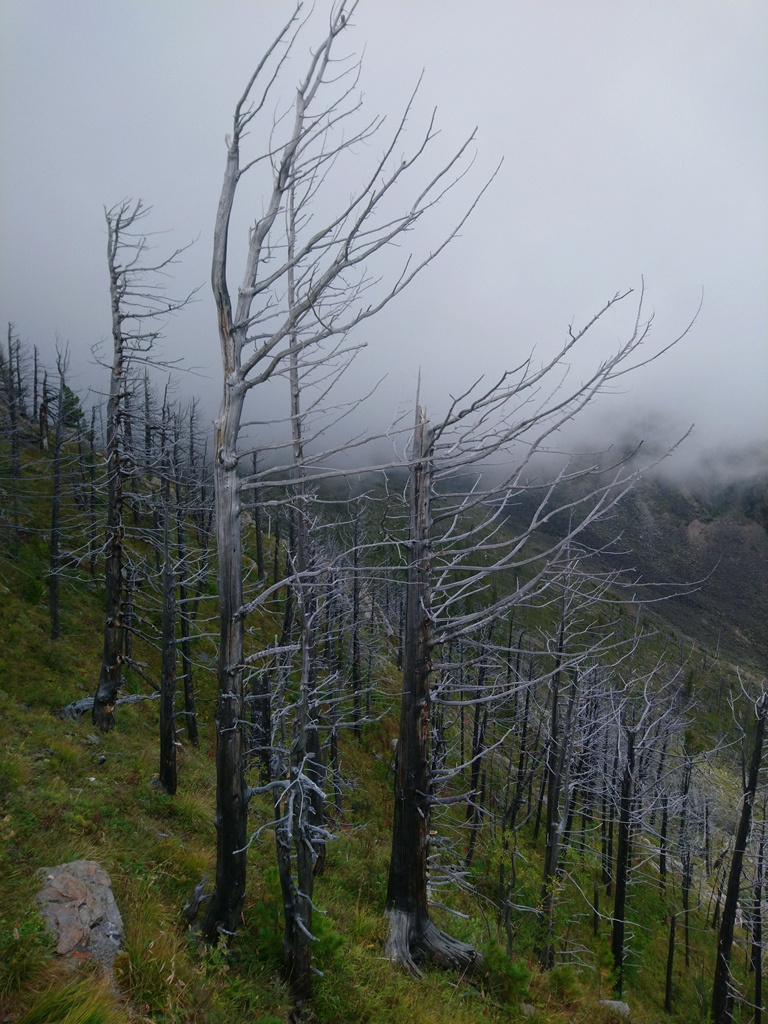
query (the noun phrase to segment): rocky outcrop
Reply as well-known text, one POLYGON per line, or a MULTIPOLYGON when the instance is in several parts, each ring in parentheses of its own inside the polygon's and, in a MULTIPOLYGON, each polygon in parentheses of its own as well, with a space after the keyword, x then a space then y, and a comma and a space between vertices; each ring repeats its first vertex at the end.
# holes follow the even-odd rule
POLYGON ((58 956, 73 961, 91 959, 100 963, 107 974, 111 976, 115 958, 122 948, 123 922, 113 895, 109 875, 94 861, 80 860, 50 868, 42 868, 36 873, 44 885, 36 897, 41 914, 56 938, 58 956))

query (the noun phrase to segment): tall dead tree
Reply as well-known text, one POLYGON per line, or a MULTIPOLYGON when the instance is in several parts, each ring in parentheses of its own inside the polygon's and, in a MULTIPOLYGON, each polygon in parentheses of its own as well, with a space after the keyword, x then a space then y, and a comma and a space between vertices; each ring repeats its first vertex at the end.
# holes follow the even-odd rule
MULTIPOLYGON (((402 727, 407 730, 398 743, 397 783, 387 907, 389 930, 386 947, 389 956, 415 971, 423 958, 467 968, 480 959, 472 948, 458 944, 430 924, 424 905, 426 861, 406 823, 413 822, 413 829, 441 804, 439 789, 461 769, 455 763, 430 776, 429 735, 430 673, 435 651, 471 639, 499 661, 499 671, 487 672, 484 696, 473 695, 472 700, 508 700, 508 674, 503 645, 493 654, 481 638, 514 607, 551 603, 571 572, 569 553, 591 523, 609 514, 647 468, 621 458, 608 472, 597 460, 569 459, 544 482, 527 480, 532 459, 545 451, 550 439, 618 378, 657 357, 679 339, 644 357, 638 351, 648 336, 652 320, 644 319, 642 292, 625 342, 586 377, 568 389, 565 385, 565 362, 594 326, 631 293, 616 294, 581 330, 569 329, 565 346, 549 360, 536 368, 529 357, 490 386, 480 378, 452 401, 447 415, 427 428, 417 424, 409 463, 410 497, 408 556, 410 616, 406 612, 406 635, 414 654, 403 662, 402 727), (521 529, 508 527, 507 509, 524 501, 531 511, 521 529), (430 496, 421 498, 431 515, 414 517, 414 492, 431 486, 430 496), (540 533, 545 542, 535 548, 528 542, 553 520, 563 528, 540 533), (549 402, 533 401, 550 377, 554 380, 549 402), (413 734, 415 714, 426 733, 413 734)), ((439 698, 462 721, 463 687, 439 698)), ((578 573, 577 590, 600 585, 600 576, 594 569, 578 573)), ((550 833, 559 836, 568 826, 570 808, 552 819, 550 833)), ((554 811, 561 782, 552 791, 551 805, 554 811)), ((558 840, 550 867, 556 870, 558 840)), ((557 670, 564 673, 570 666, 562 663, 557 670)), ((558 744, 553 764, 559 760, 558 744)))
POLYGON ((66 352, 57 352, 57 365, 59 376, 59 384, 54 439, 52 485, 51 507, 49 585, 49 604, 51 627, 51 639, 57 639, 61 636, 59 591, 61 546, 61 495, 62 451, 64 443, 65 405, 66 386, 65 381, 68 359, 66 352))
MULTIPOLYGON (((283 899, 285 926, 283 945, 283 966, 297 1001, 302 1002, 311 997, 311 956, 314 877, 323 867, 325 852, 323 771, 318 706, 318 653, 316 636, 318 602, 305 454, 305 414, 302 408, 302 390, 300 366, 300 337, 295 329, 289 337, 288 372, 290 395, 291 467, 290 508, 295 549, 290 550, 292 586, 295 593, 299 628, 299 681, 298 712, 294 719, 293 739, 284 759, 289 774, 288 783, 275 801, 276 849, 283 899)), ((295 256, 297 239, 296 178, 294 174, 287 196, 286 229, 288 266, 286 275, 288 315, 291 319, 298 303, 295 256)))
POLYGON ((736 832, 718 938, 717 956, 713 984, 711 1013, 713 1024, 731 1024, 733 1017, 733 991, 730 966, 743 866, 752 819, 752 815, 762 761, 766 722, 768 715, 768 693, 763 693, 760 698, 752 703, 756 720, 754 741, 748 773, 744 781, 742 805, 736 832))
POLYGON ((432 466, 434 435, 421 408, 417 408, 409 482, 409 528, 400 721, 396 762, 392 845, 386 905, 388 932, 385 948, 387 956, 404 964, 418 974, 417 960, 431 956, 440 964, 459 968, 468 967, 480 960, 479 954, 470 946, 449 936, 434 925, 429 916, 427 888, 431 806, 433 795, 429 750, 430 718, 430 679, 432 652, 434 641, 431 616, 432 499, 432 466))
POLYGON ((162 645, 160 699, 160 761, 159 780, 164 791, 170 795, 175 795, 177 784, 176 733, 175 729, 176 637, 176 615, 175 582, 169 540, 169 524, 170 512, 167 491, 164 497, 162 589, 162 645))
POLYGON ((180 299, 169 298, 163 287, 163 279, 185 250, 178 249, 157 261, 150 260, 148 236, 142 230, 144 220, 150 211, 141 201, 127 199, 105 211, 107 230, 107 259, 110 287, 112 338, 112 354, 106 418, 107 501, 105 544, 105 610, 103 652, 92 712, 93 723, 104 732, 114 727, 114 709, 120 687, 125 649, 125 606, 124 561, 125 553, 124 482, 134 469, 127 452, 128 408, 133 385, 131 374, 135 365, 149 359, 152 348, 161 337, 165 319, 183 308, 190 301, 191 295, 180 299))
POLYGON ((198 734, 194 687, 191 637, 192 629, 207 572, 207 554, 206 545, 201 545, 200 557, 201 563, 196 566, 197 584, 192 587, 190 577, 194 576, 188 555, 187 520, 193 516, 196 510, 192 502, 192 493, 196 485, 194 476, 198 468, 195 455, 196 441, 195 428, 196 406, 193 401, 187 410, 189 433, 188 449, 186 453, 186 467, 182 463, 182 435, 183 415, 178 414, 174 417, 172 455, 171 462, 175 501, 176 548, 179 571, 178 588, 178 614, 180 629, 180 649, 184 696, 184 715, 188 739, 194 746, 198 746, 198 734))
POLYGON ((754 1024, 761 1024, 762 1017, 763 963, 763 903, 765 852, 766 837, 765 832, 765 803, 764 803, 758 848, 757 864, 754 888, 753 910, 752 945, 750 961, 751 969, 755 975, 753 1003, 755 1007, 755 1013, 754 1024))
MULTIPOLYGON (((292 111, 274 124, 259 120, 277 78, 288 73, 294 43, 305 25, 296 11, 261 59, 236 106, 214 232, 212 279, 224 376, 222 400, 215 428, 214 473, 216 500, 220 633, 217 712, 216 885, 201 929, 210 942, 237 931, 245 895, 248 786, 246 779, 247 719, 244 705, 245 619, 265 598, 260 594, 246 602, 243 594, 241 525, 243 469, 258 444, 240 437, 246 398, 294 360, 298 367, 310 360, 327 365, 344 351, 350 331, 397 296, 455 235, 469 212, 424 257, 408 259, 389 287, 370 276, 369 263, 427 214, 461 174, 459 166, 470 139, 425 183, 415 183, 405 212, 393 212, 394 190, 409 185, 411 172, 436 135, 431 120, 409 157, 401 158, 400 147, 412 100, 357 190, 340 206, 333 176, 342 174, 347 194, 349 177, 359 175, 359 143, 370 143, 384 123, 380 117, 361 123, 356 62, 334 63, 331 56, 337 37, 349 27, 356 2, 343 2, 333 9, 327 28, 295 90, 292 111), (260 167, 269 179, 261 212, 250 229, 244 276, 234 302, 228 284, 228 252, 234 202, 244 174, 260 167), (262 127, 263 149, 250 159, 240 151, 245 137, 262 127), (285 217, 295 195, 295 215, 285 217)), ((287 946, 285 964, 297 1002, 304 1001, 312 987, 302 917, 289 921, 299 903, 285 898, 287 946)), ((308 596, 309 575, 302 555, 287 574, 298 595, 308 596)), ((269 784, 288 801, 300 777, 318 783, 304 772, 269 784)), ((293 432, 293 454, 304 460, 303 440, 293 432)), ((287 465, 283 485, 297 485, 296 473, 287 465)), ((311 600, 304 605, 305 623, 312 623, 311 600)), ((302 658, 308 657, 309 634, 304 631, 302 658)), ((306 543, 306 520, 296 539, 306 543)), ((313 743, 311 714, 305 735, 313 743)), ((302 764, 317 763, 312 751, 302 764)), ((299 478, 307 480, 306 460, 299 478)), ((310 695, 313 683, 308 675, 306 691, 310 695)), ((294 428, 302 419, 292 412, 294 428)), ((276 572, 272 592, 280 585, 276 572)))
POLYGON ((8 408, 11 457, 11 488, 12 522, 10 551, 14 557, 18 557, 20 544, 19 493, 20 459, 19 436, 20 432, 19 415, 19 391, 16 371, 18 366, 20 345, 19 340, 14 335, 13 324, 9 322, 7 332, 7 348, 8 354, 4 369, 5 398, 8 408))

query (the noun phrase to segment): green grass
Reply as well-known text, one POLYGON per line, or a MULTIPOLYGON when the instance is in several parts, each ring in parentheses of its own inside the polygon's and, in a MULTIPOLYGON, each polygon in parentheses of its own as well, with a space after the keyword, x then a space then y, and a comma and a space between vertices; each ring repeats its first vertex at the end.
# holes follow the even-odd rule
MULTIPOLYGON (((211 670, 196 669, 202 741, 179 754, 179 791, 172 799, 150 784, 158 768, 156 701, 118 707, 115 731, 96 735, 88 717, 76 722, 60 720, 53 712, 94 689, 100 656, 102 619, 99 587, 80 574, 62 588, 62 639, 50 641, 45 584, 46 556, 42 502, 26 506, 25 538, 18 559, 8 557, 0 537, 0 1011, 19 1014, 21 1024, 147 1024, 229 1024, 243 1019, 275 1024, 289 1020, 290 999, 279 975, 282 911, 272 835, 267 828, 249 852, 249 881, 243 924, 232 949, 204 949, 189 932, 181 909, 202 877, 215 875, 214 679, 211 670), (109 873, 125 925, 125 949, 115 964, 121 995, 90 973, 68 974, 53 959, 51 942, 34 910, 35 870, 77 858, 96 858, 109 873)), ((522 1020, 522 1002, 535 1004, 538 1022, 610 1020, 597 1001, 611 995, 610 923, 603 919, 595 937, 583 893, 591 895, 600 871, 596 839, 581 856, 572 851, 559 892, 556 926, 559 966, 547 974, 537 967, 538 922, 534 914, 518 911, 513 920, 514 956, 509 958, 494 908, 502 850, 500 837, 484 825, 465 888, 441 891, 438 898, 464 917, 434 911, 439 926, 485 950, 485 969, 476 980, 428 969, 418 981, 383 958, 384 917, 392 810, 392 740, 396 733, 397 671, 392 663, 393 645, 383 641, 374 709, 381 719, 365 728, 360 745, 348 733, 340 740, 345 809, 314 891, 317 981, 312 1010, 321 1023, 455 1024, 522 1020)), ((679 910, 679 892, 672 888, 663 900, 652 868, 638 862, 629 898, 633 951, 626 968, 626 996, 637 1024, 662 1020, 669 910, 679 910)), ((678 924, 673 1021, 689 1024, 705 1020, 715 941, 703 906, 693 911, 692 967, 685 970, 681 920, 678 924)), ((690 746, 707 745, 722 727, 723 707, 735 685, 731 668, 722 662, 688 668, 686 684, 702 711, 691 725, 690 746)), ((530 822, 517 834, 515 902, 536 908, 541 885, 542 837, 534 844, 530 822)), ((453 860, 460 861, 468 843, 463 803, 435 815, 434 828, 451 843, 453 860)), ((738 791, 726 761, 710 766, 713 784, 732 802, 738 791)), ((678 642, 659 625, 659 639, 638 656, 638 669, 678 642)), ((276 606, 251 624, 268 642, 281 627, 276 606)), ((554 611, 538 608, 522 623, 533 633, 551 628, 554 611)), ((258 797, 251 808, 253 829, 272 820, 270 799, 258 797)), ((148 647, 141 655, 155 672, 158 654, 148 647)), ((34 457, 28 457, 25 486, 32 488, 34 457)), ((467 778, 455 780, 453 792, 466 792, 467 778)), ((752 983, 735 964, 749 994, 752 983)), ((602 890, 603 913, 611 908, 602 890)))
POLYGON ((19 1024, 129 1024, 134 1017, 128 1010, 121 1007, 110 986, 102 980, 86 974, 76 977, 63 977, 51 982, 45 991, 34 999, 32 1004, 19 1020, 19 1024))

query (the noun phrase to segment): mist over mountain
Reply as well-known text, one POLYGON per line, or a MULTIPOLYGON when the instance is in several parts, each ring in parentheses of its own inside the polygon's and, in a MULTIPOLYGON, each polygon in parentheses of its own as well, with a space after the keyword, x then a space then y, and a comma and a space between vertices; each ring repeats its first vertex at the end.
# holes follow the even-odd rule
MULTIPOLYGON (((761 672, 768 670, 768 477, 764 454, 755 447, 715 454, 679 464, 676 455, 653 468, 621 501, 610 516, 587 527, 581 537, 586 545, 603 552, 598 560, 605 569, 624 569, 637 583, 636 598, 652 602, 652 610, 707 651, 709 657, 721 654, 738 663, 749 664, 761 672)), ((522 495, 511 512, 512 524, 526 522, 536 497, 522 495)), ((542 527, 554 535, 566 526, 561 516, 542 527)))

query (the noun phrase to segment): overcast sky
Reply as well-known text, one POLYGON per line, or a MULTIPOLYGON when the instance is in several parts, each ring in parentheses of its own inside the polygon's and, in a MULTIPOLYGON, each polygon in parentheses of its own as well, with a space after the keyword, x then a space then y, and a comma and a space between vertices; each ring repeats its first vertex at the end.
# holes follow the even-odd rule
MULTIPOLYGON (((468 183, 478 187, 502 157, 502 169, 459 239, 378 321, 367 323, 356 340, 368 346, 348 386, 388 374, 376 400, 382 412, 413 399, 420 365, 435 412, 469 379, 519 362, 534 346, 542 358, 562 344, 569 324, 583 322, 617 291, 644 283, 658 343, 681 332, 705 296, 696 327, 673 353, 635 379, 632 392, 602 405, 601 430, 622 433, 642 419, 672 437, 695 421, 694 450, 768 441, 768 3, 754 0, 362 0, 345 47, 365 51, 362 79, 366 108, 395 118, 423 68, 425 75, 412 131, 435 105, 441 132, 437 157, 478 127, 476 158, 468 183)), ((281 0, 1 0, 0 13, 1 188, 0 319, 13 322, 23 340, 50 354, 56 337, 69 343, 80 389, 105 372, 89 367, 90 348, 110 330, 103 208, 131 195, 153 206, 151 227, 165 231, 171 247, 197 238, 178 273, 178 292, 203 283, 198 302, 169 326, 167 354, 187 357, 203 374, 184 385, 203 396, 213 416, 220 387, 219 352, 208 282, 212 231, 233 107, 259 56, 293 6, 281 0)), ((615 345, 631 318, 616 318, 584 358, 599 359, 601 344, 615 345)), ((447 226, 458 214, 462 196, 440 207, 447 226)), ((246 245, 248 217, 234 227, 233 247, 246 245)), ((289 103, 296 76, 287 74, 279 93, 289 103)), ((317 37, 310 30, 300 56, 317 37)), ((329 7, 317 0, 317 17, 329 7)))

